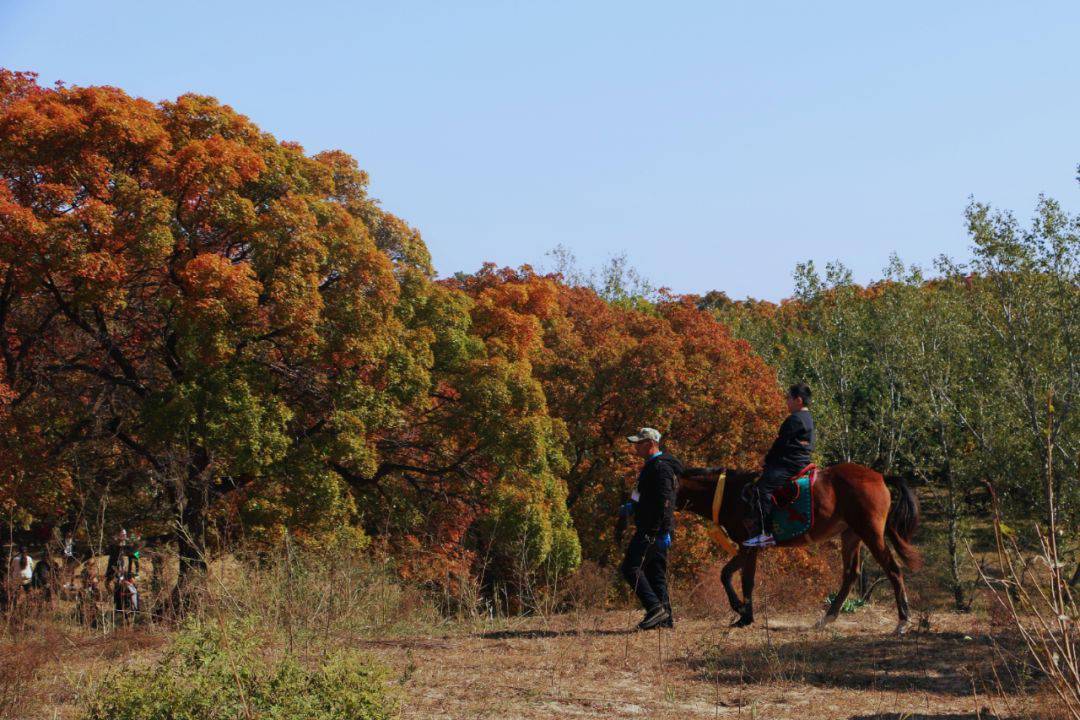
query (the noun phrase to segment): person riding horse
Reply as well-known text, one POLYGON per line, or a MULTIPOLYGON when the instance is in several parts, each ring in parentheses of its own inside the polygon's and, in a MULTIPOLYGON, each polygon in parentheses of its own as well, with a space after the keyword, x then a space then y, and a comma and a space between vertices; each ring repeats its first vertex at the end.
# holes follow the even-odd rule
POLYGON ((748 515, 748 521, 750 538, 742 544, 749 548, 763 548, 775 545, 772 523, 772 512, 775 506, 774 493, 811 462, 811 455, 816 445, 816 431, 808 408, 811 398, 810 388, 804 383, 797 383, 790 387, 786 396, 786 402, 790 414, 781 426, 777 437, 765 458, 763 472, 751 490, 751 511, 748 515))

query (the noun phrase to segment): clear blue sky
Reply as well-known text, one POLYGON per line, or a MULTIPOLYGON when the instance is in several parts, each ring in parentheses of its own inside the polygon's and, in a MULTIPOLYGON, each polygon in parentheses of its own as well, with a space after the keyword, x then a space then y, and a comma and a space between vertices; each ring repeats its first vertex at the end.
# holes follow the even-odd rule
POLYGON ((372 193, 422 231, 441 274, 475 269, 486 259, 500 264, 543 263, 545 251, 563 243, 588 267, 622 251, 651 282, 682 292, 724 291, 776 300, 792 292, 791 271, 796 261, 842 259, 861 282, 878 276, 890 253, 924 264, 941 252, 964 258, 968 251, 962 215, 969 194, 1028 216, 1039 191, 1077 208, 1076 166, 1080 161, 1080 3, 876 2, 414 2, 64 2, 0 0, 0 67, 37 70, 45 83, 110 84, 157 101, 193 91, 217 96, 281 138, 299 141, 310 152, 337 146, 353 154, 372 175, 372 193))

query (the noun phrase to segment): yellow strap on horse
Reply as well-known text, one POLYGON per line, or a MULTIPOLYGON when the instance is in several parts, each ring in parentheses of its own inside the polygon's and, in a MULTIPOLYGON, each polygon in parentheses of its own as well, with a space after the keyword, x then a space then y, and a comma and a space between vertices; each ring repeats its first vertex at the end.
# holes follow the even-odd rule
POLYGON ((712 503, 712 517, 713 527, 710 528, 709 533, 710 537, 728 554, 733 555, 737 553, 738 548, 728 535, 726 531, 719 523, 719 513, 721 508, 726 481, 726 468, 719 475, 712 503))

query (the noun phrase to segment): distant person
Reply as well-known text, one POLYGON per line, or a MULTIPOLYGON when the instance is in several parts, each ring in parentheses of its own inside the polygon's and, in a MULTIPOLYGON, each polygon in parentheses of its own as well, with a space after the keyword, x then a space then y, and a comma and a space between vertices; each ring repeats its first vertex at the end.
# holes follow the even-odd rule
POLYGON ((51 599, 56 585, 57 579, 52 563, 46 550, 41 560, 35 564, 32 571, 31 588, 42 590, 43 597, 47 600, 51 599))
POLYGON ((141 536, 133 531, 128 537, 126 545, 126 549, 127 571, 132 577, 138 579, 140 572, 141 536))
POLYGON ((752 487, 750 513, 748 514, 750 538, 742 544, 750 548, 763 548, 775 545, 772 522, 772 512, 775 506, 773 494, 796 474, 811 463, 811 455, 816 445, 816 431, 809 410, 811 391, 806 383, 797 383, 790 387, 785 397, 789 415, 781 425, 776 439, 765 457, 762 475, 752 487))
POLYGON ((96 626, 98 621, 98 604, 101 599, 100 579, 92 566, 94 561, 90 560, 84 565, 81 575, 81 587, 77 589, 76 609, 80 622, 88 626, 96 626))
POLYGON ((117 613, 126 622, 132 621, 139 610, 139 592, 134 580, 129 573, 123 573, 118 574, 114 589, 114 608, 117 613))
POLYGON ((11 565, 9 572, 9 584, 14 588, 21 587, 24 592, 30 592, 34 576, 34 569, 35 563, 33 559, 26 550, 25 546, 19 546, 16 555, 12 558, 11 565))
POLYGON ((125 571, 125 562, 126 562, 128 538, 126 530, 122 529, 116 534, 113 544, 109 548, 108 557, 105 574, 105 581, 108 585, 118 579, 120 573, 125 571))
POLYGON ((660 449, 661 434, 653 428, 640 428, 636 434, 626 437, 633 447, 634 454, 644 460, 631 501, 620 509, 620 515, 634 517, 636 528, 621 566, 622 575, 634 590, 646 613, 638 628, 646 630, 661 626, 673 627, 673 620, 667 585, 667 557, 674 527, 674 511, 678 478, 683 471, 682 463, 660 449))
POLYGON ((75 591, 74 574, 77 561, 75 557, 74 542, 74 538, 69 534, 64 537, 62 544, 62 566, 63 576, 66 580, 62 586, 65 591, 75 591))

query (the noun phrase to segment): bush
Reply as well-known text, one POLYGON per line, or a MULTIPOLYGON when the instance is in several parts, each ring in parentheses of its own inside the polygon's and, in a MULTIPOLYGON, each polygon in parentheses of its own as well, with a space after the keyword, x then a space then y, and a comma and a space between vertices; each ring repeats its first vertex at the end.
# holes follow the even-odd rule
POLYGON ((583 611, 603 611, 607 609, 610 601, 614 595, 618 577, 614 568, 602 566, 593 560, 584 560, 576 571, 565 580, 561 593, 560 609, 583 611))
POLYGON ((94 691, 83 720, 206 720, 222 718, 247 718, 263 720, 380 720, 394 716, 397 700, 386 692, 385 671, 355 652, 332 653, 312 669, 289 657, 268 659, 258 644, 260 629, 254 622, 234 622, 215 625, 199 622, 188 623, 162 658, 149 667, 117 671, 104 679, 94 691))

